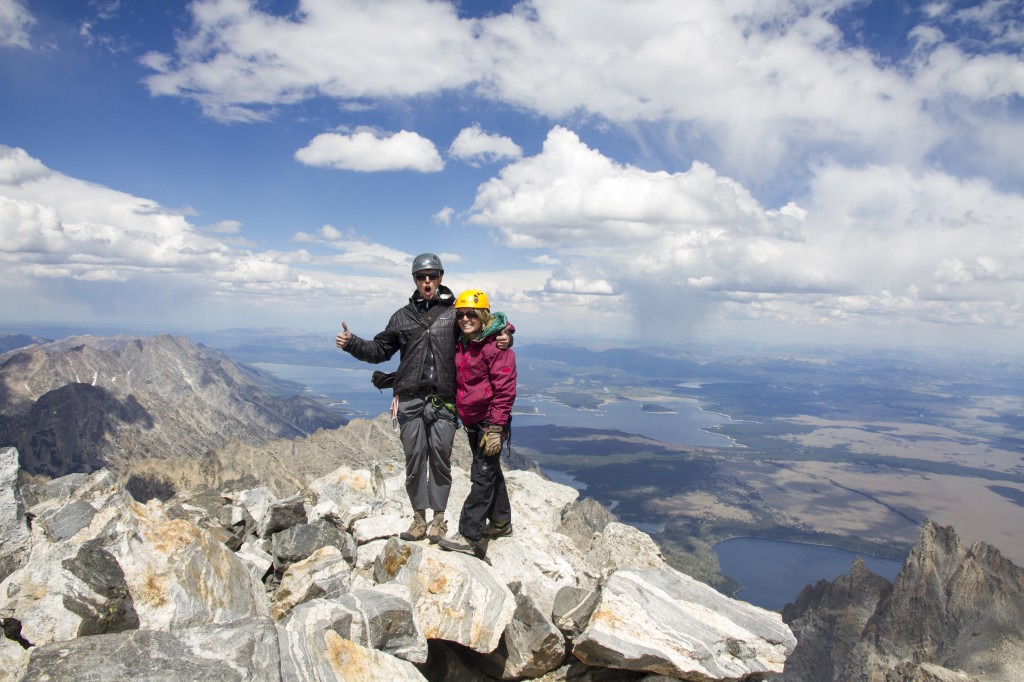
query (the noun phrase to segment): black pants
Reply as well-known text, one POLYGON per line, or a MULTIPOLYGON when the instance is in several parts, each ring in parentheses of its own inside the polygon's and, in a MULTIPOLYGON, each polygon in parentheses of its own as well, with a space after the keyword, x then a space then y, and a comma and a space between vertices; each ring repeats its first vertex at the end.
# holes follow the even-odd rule
POLYGON ((501 464, 501 455, 484 456, 480 442, 481 430, 478 424, 465 425, 465 428, 473 456, 471 468, 471 489, 465 501, 461 512, 459 524, 459 533, 468 540, 475 541, 482 538, 485 525, 488 520, 500 524, 511 522, 511 508, 501 464))

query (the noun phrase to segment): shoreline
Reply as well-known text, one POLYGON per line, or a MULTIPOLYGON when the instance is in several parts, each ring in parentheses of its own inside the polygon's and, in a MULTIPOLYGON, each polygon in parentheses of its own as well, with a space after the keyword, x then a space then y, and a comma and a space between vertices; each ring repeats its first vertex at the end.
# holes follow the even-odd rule
POLYGON ((718 544, 729 540, 744 539, 773 542, 801 545, 812 547, 819 547, 844 551, 854 554, 866 556, 881 560, 903 562, 907 558, 897 559, 872 552, 820 542, 780 539, 770 537, 749 535, 732 535, 713 542, 710 546, 714 549, 718 544))

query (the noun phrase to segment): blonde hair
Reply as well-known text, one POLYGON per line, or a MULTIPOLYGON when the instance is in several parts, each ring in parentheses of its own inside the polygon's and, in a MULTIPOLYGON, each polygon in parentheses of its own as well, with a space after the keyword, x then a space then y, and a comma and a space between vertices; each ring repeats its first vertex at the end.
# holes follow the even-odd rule
POLYGON ((465 333, 460 332, 461 335, 474 340, 487 328, 493 319, 489 309, 485 308, 471 308, 467 310, 471 310, 474 311, 481 323, 480 331, 473 337, 468 337, 465 333))

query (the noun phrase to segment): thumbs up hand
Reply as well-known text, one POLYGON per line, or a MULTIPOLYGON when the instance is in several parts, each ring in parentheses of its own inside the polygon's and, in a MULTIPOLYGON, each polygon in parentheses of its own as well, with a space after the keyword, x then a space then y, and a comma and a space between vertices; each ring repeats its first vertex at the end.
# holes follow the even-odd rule
POLYGON ((342 321, 343 330, 336 335, 336 346, 340 349, 344 349, 352 338, 352 335, 347 326, 346 322, 342 321))

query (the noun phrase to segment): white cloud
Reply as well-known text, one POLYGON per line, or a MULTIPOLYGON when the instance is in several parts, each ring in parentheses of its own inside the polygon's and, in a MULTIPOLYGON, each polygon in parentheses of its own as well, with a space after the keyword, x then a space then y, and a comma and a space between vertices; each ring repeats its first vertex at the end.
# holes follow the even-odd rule
POLYGON ((544 291, 549 293, 566 294, 564 293, 594 295, 612 295, 618 293, 615 289, 614 285, 606 280, 590 280, 582 277, 564 278, 551 277, 545 284, 544 291))
POLYGON ((764 213, 753 196, 736 181, 717 175, 707 164, 695 163, 688 173, 651 172, 617 163, 583 144, 575 133, 559 126, 550 131, 540 154, 506 166, 498 176, 479 187, 469 222, 497 226, 511 245, 523 247, 555 247, 588 249, 587 243, 594 239, 615 239, 628 250, 633 243, 648 243, 663 235, 663 225, 685 226, 690 238, 698 240, 714 239, 717 231, 727 224, 729 229, 745 233, 771 232, 783 236, 792 229, 791 221, 783 215, 771 216, 764 213))
MULTIPOLYGON (((629 126, 639 122, 658 130, 664 144, 685 144, 723 172, 744 182, 766 182, 780 174, 807 177, 807 158, 841 158, 863 163, 945 164, 956 174, 955 157, 938 153, 945 145, 973 137, 1001 119, 1021 94, 1020 22, 1014 3, 989 0, 969 12, 934 3, 924 9, 925 23, 910 30, 918 39, 916 52, 904 62, 890 64, 864 49, 850 48, 832 17, 853 0, 819 3, 650 0, 640 3, 617 0, 541 0, 517 3, 511 12, 473 20, 459 19, 454 4, 416 0, 365 3, 354 0, 301 0, 295 13, 277 17, 248 0, 206 0, 192 4, 193 30, 179 40, 174 54, 149 53, 143 61, 156 73, 147 80, 151 93, 196 99, 210 116, 227 120, 262 120, 275 115, 275 108, 319 96, 335 97, 345 106, 455 91, 483 97, 559 120, 583 115, 629 126), (985 53, 953 44, 942 29, 966 26, 994 36, 985 53)), ((472 158, 474 143, 486 154, 512 154, 515 146, 506 137, 476 134, 473 128, 451 146, 455 158, 472 158)), ((998 160, 996 170, 1022 181, 1017 167, 998 160)), ((977 154, 974 164, 984 164, 991 146, 977 154)))
POLYGON ((312 235, 300 231, 292 237, 296 242, 323 245, 341 254, 325 258, 313 259, 310 262, 319 262, 352 267, 357 267, 383 273, 405 274, 414 256, 405 252, 362 238, 353 229, 341 230, 330 225, 324 225, 312 235))
POLYGON ((530 261, 538 266, 547 267, 552 267, 557 265, 560 263, 559 259, 552 254, 548 253, 531 258, 530 261))
MULTIPOLYGON (((204 316, 208 325, 252 324, 254 311, 273 308, 275 318, 307 322, 321 308, 343 299, 353 315, 372 315, 408 295, 407 271, 413 256, 325 225, 314 235, 296 235, 296 240, 321 245, 335 252, 332 257, 315 256, 304 250, 285 253, 237 248, 213 231, 195 229, 180 212, 170 211, 155 202, 53 171, 21 149, 0 146, 0 288, 20 294, 15 297, 0 297, 0 314, 16 319, 75 320, 101 319, 122 321, 132 325, 157 324, 199 325, 204 316), (385 273, 384 278, 367 277, 366 272, 385 273)), ((214 226, 230 234, 239 224, 228 219, 214 226)))
POLYGON ((1024 44, 1024 25, 1019 4, 1013 0, 985 0, 977 4, 959 9, 951 13, 937 17, 945 19, 952 24, 961 24, 965 29, 966 41, 975 40, 977 34, 988 36, 988 44, 1003 45, 1018 48, 1024 44))
POLYGON ((1019 239, 1019 215, 1024 215, 1024 196, 1001 192, 984 180, 962 180, 938 171, 915 173, 898 166, 872 166, 856 169, 834 164, 820 166, 803 205, 791 203, 779 209, 764 209, 740 184, 699 163, 684 173, 650 172, 617 163, 588 147, 567 129, 554 128, 540 153, 513 163, 479 188, 468 222, 493 227, 507 246, 554 251, 561 262, 543 289, 546 294, 622 295, 642 329, 653 309, 673 310, 682 307, 691 321, 718 315, 804 324, 896 319, 909 323, 993 323, 1010 326, 1024 324, 1024 241, 1019 239))
POLYGON ((492 162, 507 159, 514 159, 522 157, 522 149, 510 138, 501 135, 485 133, 477 124, 461 130, 449 148, 449 156, 471 162, 481 161, 492 162))
POLYGON ((8 147, 0 144, 0 184, 17 186, 26 183, 41 179, 49 174, 49 169, 40 161, 30 156, 23 149, 8 147))
POLYGON ((24 3, 19 0, 0 0, 0 47, 11 47, 30 48, 29 29, 36 21, 26 7, 24 3))
POLYGON ((276 262, 270 254, 257 254, 249 258, 233 260, 229 265, 216 273, 217 279, 223 283, 238 283, 250 287, 266 284, 278 285, 282 282, 293 281, 299 279, 285 264, 276 262))
POLYGON ((433 219, 436 224, 450 225, 455 210, 448 206, 445 206, 433 216, 433 219))
POLYGON ((149 267, 159 269, 190 268, 201 263, 213 268, 230 250, 219 242, 192 229, 181 215, 167 210, 153 202, 57 173, 48 169, 21 149, 0 147, 0 197, 4 219, 0 227, 0 248, 38 262, 81 260, 75 267, 87 271, 93 262, 105 263, 112 267, 149 267))
POLYGON ((1024 291, 1024 269, 1019 264, 1024 256, 1024 242, 1020 241, 1018 216, 1024 212, 1024 196, 1000 192, 985 180, 962 180, 934 171, 915 174, 899 167, 881 166, 853 169, 831 166, 822 168, 812 185, 813 199, 809 205, 805 233, 819 263, 832 272, 835 279, 847 283, 845 293, 860 294, 880 290, 896 292, 913 291, 916 299, 940 302, 967 299, 1005 304, 1009 315, 1024 291))
POLYGON ((1015 96, 1024 96, 1024 64, 1019 55, 998 54, 986 55, 970 55, 951 45, 940 45, 921 57, 916 80, 918 87, 939 96, 948 95, 967 98, 980 103, 1015 96))
POLYGON ((211 233, 220 234, 232 235, 241 233, 242 223, 235 220, 224 220, 205 227, 204 230, 211 233))
POLYGON ((325 133, 318 135, 306 146, 295 152, 295 158, 306 165, 364 172, 411 170, 422 172, 436 172, 443 169, 444 164, 434 144, 415 133, 403 130, 388 137, 373 131, 362 130, 353 134, 325 133))
POLYGON ((301 0, 295 12, 286 18, 262 12, 259 4, 245 0, 204 0, 192 3, 193 31, 178 40, 175 54, 149 53, 143 63, 157 73, 145 80, 152 94, 195 98, 209 116, 224 120, 258 120, 268 115, 266 108, 321 95, 343 100, 415 96, 469 85, 477 71, 472 22, 460 20, 450 3, 407 0, 368 3, 357 0, 301 0))

